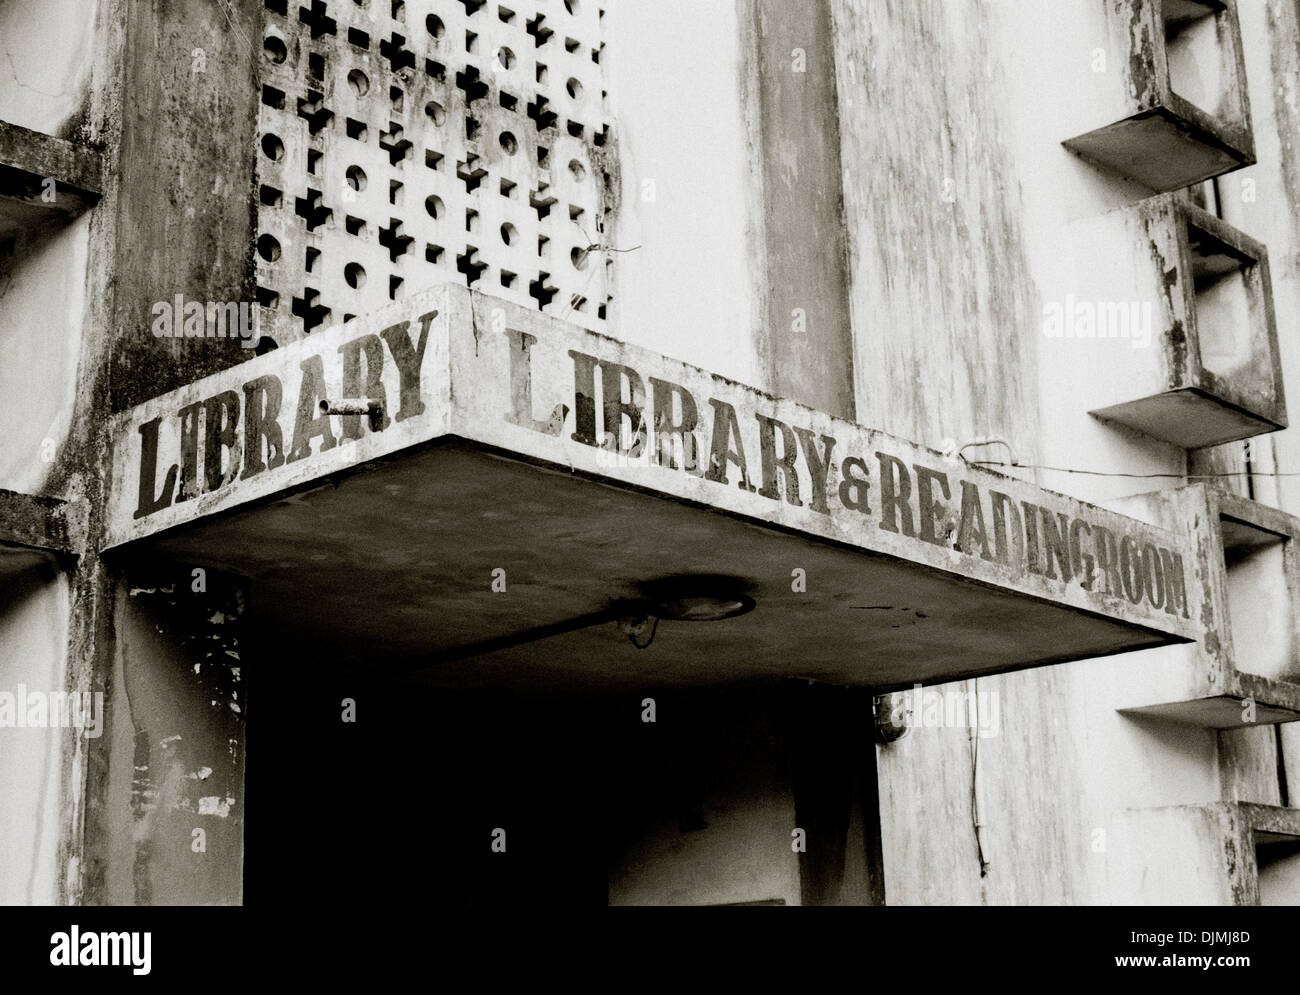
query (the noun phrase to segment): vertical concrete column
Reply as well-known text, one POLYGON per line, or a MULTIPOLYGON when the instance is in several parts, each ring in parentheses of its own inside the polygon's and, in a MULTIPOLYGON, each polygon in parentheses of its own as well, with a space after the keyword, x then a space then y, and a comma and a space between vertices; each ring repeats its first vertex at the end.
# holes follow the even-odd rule
POLYGON ((806 850, 800 855, 800 903, 805 906, 884 905, 885 897, 872 693, 866 689, 794 682, 786 685, 793 792, 797 825, 805 835, 806 850))
MULTIPOLYGON (((176 299, 225 302, 252 298, 253 169, 262 3, 201 7, 135 0, 99 0, 95 80, 86 111, 89 135, 104 153, 103 197, 91 216, 76 406, 69 435, 69 490, 86 502, 88 542, 72 582, 66 684, 104 694, 106 729, 101 738, 66 737, 58 863, 63 875, 59 900, 72 904, 226 903, 240 901, 243 737, 231 729, 233 697, 216 693, 206 658, 181 632, 216 628, 214 648, 233 627, 202 620, 225 614, 208 574, 207 616, 191 618, 182 605, 161 608, 148 600, 193 578, 130 585, 99 553, 104 533, 103 492, 110 462, 102 429, 106 415, 248 357, 237 341, 159 339, 149 330, 153 303, 176 299), (214 700, 228 713, 216 722, 214 700)), ((222 651, 220 665, 239 666, 222 651)))
MULTIPOLYGON (((848 267, 841 166, 839 109, 830 0, 793 4, 779 0, 743 0, 756 75, 750 78, 761 167, 768 349, 772 392, 856 421, 848 267)), ((858 695, 839 688, 786 685, 782 690, 788 725, 796 821, 806 837, 807 850, 799 855, 800 901, 804 905, 884 904, 879 814, 870 694, 858 695)))
POLYGON ((855 414, 853 367, 841 172, 839 117, 830 0, 810 0, 795 4, 780 0, 743 0, 743 23, 753 32, 747 41, 757 76, 750 79, 761 168, 771 382, 774 392, 852 421, 855 414))
MULTIPOLYGON (((251 353, 235 338, 160 338, 152 332, 156 304, 174 301, 229 304, 254 302, 256 190, 254 167, 258 154, 258 81, 262 63, 264 4, 161 4, 139 0, 118 0, 126 7, 127 27, 122 49, 123 73, 117 176, 114 306, 117 334, 111 348, 110 405, 115 412, 247 359, 251 353)), ((286 193, 290 198, 305 192, 309 176, 302 175, 300 190, 286 193)))

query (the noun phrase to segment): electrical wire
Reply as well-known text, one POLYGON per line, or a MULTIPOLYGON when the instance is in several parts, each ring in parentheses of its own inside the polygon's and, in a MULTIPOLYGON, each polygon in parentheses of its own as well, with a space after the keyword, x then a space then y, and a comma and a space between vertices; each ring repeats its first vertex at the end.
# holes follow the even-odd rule
MULTIPOLYGON (((588 243, 582 250, 585 256, 596 251, 608 253, 623 253, 636 251, 641 245, 620 249, 607 244, 603 244, 594 242, 583 226, 576 220, 572 220, 573 225, 578 228, 588 243)), ((569 303, 561 313, 557 316, 558 320, 564 320, 571 310, 575 310, 578 305, 586 300, 585 294, 598 270, 594 266, 577 294, 571 295, 569 303)))
POLYGON ((236 22, 229 6, 229 0, 216 0, 230 26, 232 32, 247 51, 250 60, 255 62, 256 57, 252 42, 236 22))
POLYGON ((1014 464, 1002 461, 976 460, 967 462, 973 465, 1012 467, 1096 476, 1143 479, 1211 479, 1235 477, 1271 477, 1276 478, 1300 476, 1300 472, 1228 471, 1203 474, 1181 473, 1130 473, 1110 471, 1102 471, 1024 463, 1014 464))

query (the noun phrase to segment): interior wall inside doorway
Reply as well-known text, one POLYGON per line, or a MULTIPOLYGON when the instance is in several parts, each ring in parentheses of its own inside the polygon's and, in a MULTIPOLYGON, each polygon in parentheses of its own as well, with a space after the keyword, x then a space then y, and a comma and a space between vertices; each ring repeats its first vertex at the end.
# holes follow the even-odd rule
POLYGON ((867 695, 791 682, 746 689, 629 695, 516 697, 486 689, 453 691, 416 683, 400 673, 384 678, 382 660, 365 676, 334 673, 317 661, 295 661, 292 654, 273 654, 277 662, 251 675, 245 901, 253 905, 280 901, 285 894, 326 904, 435 901, 441 904, 506 907, 535 902, 566 905, 869 904, 878 896, 869 867, 878 866, 865 826, 879 827, 874 808, 863 810, 864 782, 874 803, 874 757, 867 695))

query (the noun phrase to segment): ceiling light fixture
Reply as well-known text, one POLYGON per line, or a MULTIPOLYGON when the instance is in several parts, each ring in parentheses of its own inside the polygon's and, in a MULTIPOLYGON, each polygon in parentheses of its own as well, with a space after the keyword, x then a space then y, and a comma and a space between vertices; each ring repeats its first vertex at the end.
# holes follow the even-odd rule
POLYGON ((439 653, 434 661, 420 663, 409 669, 421 669, 501 651, 612 622, 640 649, 647 648, 654 639, 659 621, 719 621, 743 615, 755 609, 755 601, 746 591, 745 581, 725 575, 701 574, 672 576, 637 585, 641 596, 611 602, 606 608, 565 620, 455 648, 439 653))
POLYGON ((720 575, 677 575, 642 585, 643 599, 624 603, 620 612, 619 627, 640 650, 648 647, 655 637, 658 621, 719 621, 745 614, 754 609, 756 603, 744 590, 744 584, 736 578, 720 575))
POLYGON ((644 586, 653 614, 664 620, 685 621, 718 621, 747 613, 755 607, 755 601, 744 592, 742 584, 734 578, 715 575, 683 575, 656 581, 644 586))

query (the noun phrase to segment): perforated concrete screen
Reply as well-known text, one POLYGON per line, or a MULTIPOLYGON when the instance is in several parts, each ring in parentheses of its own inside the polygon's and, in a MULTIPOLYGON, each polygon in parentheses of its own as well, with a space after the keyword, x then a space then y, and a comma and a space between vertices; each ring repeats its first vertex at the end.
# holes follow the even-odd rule
POLYGON ((614 191, 602 64, 602 10, 594 0, 552 0, 510 5, 470 0, 266 0, 259 117, 257 287, 261 333, 285 344, 324 326, 370 312, 448 279, 579 324, 602 329, 611 295, 612 255, 601 247, 614 191))

